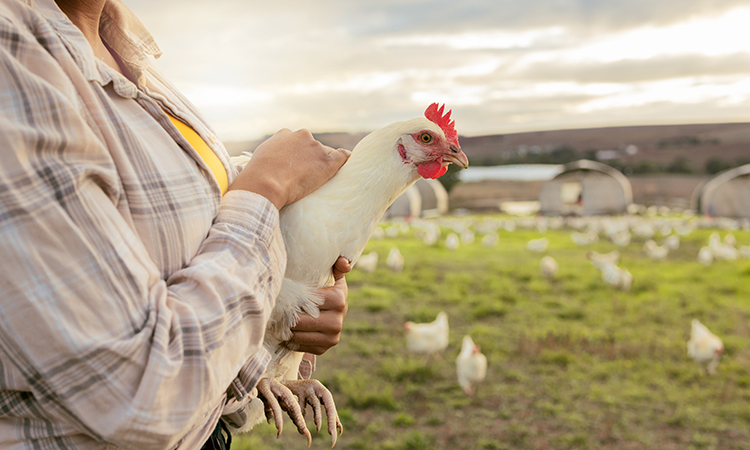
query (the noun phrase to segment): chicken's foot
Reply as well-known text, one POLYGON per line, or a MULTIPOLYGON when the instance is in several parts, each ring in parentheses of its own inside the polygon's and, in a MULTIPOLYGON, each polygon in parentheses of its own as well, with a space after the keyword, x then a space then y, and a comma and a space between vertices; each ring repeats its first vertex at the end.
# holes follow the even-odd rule
POLYGON ((283 384, 274 378, 262 378, 258 383, 257 388, 259 396, 263 402, 266 416, 269 424, 273 418, 277 431, 277 439, 281 435, 283 428, 283 419, 282 410, 286 411, 300 433, 306 436, 309 448, 312 441, 311 435, 305 424, 304 416, 297 400, 293 392, 283 384))
POLYGON ((308 380, 286 380, 282 383, 291 390, 299 398, 299 407, 301 408, 303 417, 305 414, 306 405, 310 404, 313 409, 313 417, 317 429, 319 432, 322 424, 322 419, 321 404, 325 409, 329 433, 332 437, 332 449, 335 445, 337 440, 337 436, 343 434, 343 426, 337 412, 332 394, 319 380, 310 379, 308 380))
POLYGON ((313 417, 317 430, 320 431, 322 424, 322 408, 325 408, 329 434, 332 436, 332 448, 336 445, 337 436, 343 433, 343 426, 338 415, 332 395, 324 385, 317 380, 286 380, 280 381, 273 378, 262 378, 258 383, 257 389, 260 397, 264 404, 266 417, 269 423, 274 420, 277 430, 277 439, 283 430, 283 417, 282 410, 286 411, 300 433, 306 435, 309 448, 313 439, 304 420, 306 405, 310 404, 313 409, 313 417))

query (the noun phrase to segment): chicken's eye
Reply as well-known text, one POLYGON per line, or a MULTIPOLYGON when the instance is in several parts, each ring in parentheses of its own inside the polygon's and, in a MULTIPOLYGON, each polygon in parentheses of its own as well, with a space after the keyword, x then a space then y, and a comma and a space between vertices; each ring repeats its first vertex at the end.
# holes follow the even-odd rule
POLYGON ((428 133, 422 133, 420 136, 420 140, 424 143, 429 143, 432 141, 433 137, 428 133))

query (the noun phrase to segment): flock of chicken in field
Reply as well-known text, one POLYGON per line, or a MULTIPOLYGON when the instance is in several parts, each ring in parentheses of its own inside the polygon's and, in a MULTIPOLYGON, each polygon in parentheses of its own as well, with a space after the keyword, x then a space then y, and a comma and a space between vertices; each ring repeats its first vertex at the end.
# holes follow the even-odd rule
MULTIPOLYGON (((571 228, 571 241, 582 248, 604 239, 619 247, 629 246, 633 236, 646 240, 642 251, 653 260, 666 260, 670 252, 679 248, 680 240, 699 228, 714 228, 728 231, 723 240, 717 232, 713 232, 695 257, 701 264, 709 265, 718 260, 734 260, 750 257, 750 246, 738 246, 731 231, 742 229, 750 232, 750 221, 693 217, 689 214, 668 216, 643 209, 642 213, 623 216, 589 217, 560 217, 490 218, 472 221, 446 217, 435 220, 425 220, 386 222, 384 227, 377 228, 373 238, 395 237, 411 230, 429 246, 436 245, 442 238, 444 247, 456 251, 460 246, 473 243, 481 235, 481 246, 492 247, 499 243, 498 229, 513 232, 518 228, 533 229, 542 232, 551 229, 571 228), (441 229, 448 229, 446 237, 441 229), (657 243, 657 235, 662 242, 657 243)), ((449 330, 447 313, 441 311, 434 322, 419 324, 407 321, 404 325, 407 349, 412 352, 437 356, 448 347, 449 330)), ((710 375, 715 375, 724 349, 722 340, 696 319, 692 319, 690 338, 687 343, 687 354, 710 375)), ((477 387, 486 376, 487 361, 469 335, 463 338, 462 350, 456 359, 458 383, 467 395, 474 395, 477 387)), ((629 291, 634 281, 630 271, 619 265, 620 251, 614 249, 608 253, 587 252, 586 257, 601 274, 602 280, 615 290, 629 291)), ((405 260, 397 247, 393 245, 386 259, 385 266, 393 272, 402 272, 405 260)), ((540 259, 540 271, 543 278, 550 280, 558 273, 558 263, 553 257, 546 255, 540 259)), ((378 266, 378 253, 372 252, 362 255, 355 265, 356 269, 371 273, 378 266)), ((549 246, 549 239, 543 238, 529 240, 525 250, 543 254, 549 246)))

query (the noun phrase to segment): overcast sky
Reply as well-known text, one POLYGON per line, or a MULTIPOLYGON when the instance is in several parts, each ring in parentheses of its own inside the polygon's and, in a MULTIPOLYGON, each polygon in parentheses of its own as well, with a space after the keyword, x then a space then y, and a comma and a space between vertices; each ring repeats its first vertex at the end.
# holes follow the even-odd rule
POLYGON ((310 0, 263 2, 248 0, 124 0, 152 32, 164 53, 156 65, 201 109, 223 140, 255 139, 281 128, 307 128, 314 132, 366 131, 420 115, 431 102, 446 103, 453 112, 459 134, 471 136, 524 131, 621 125, 750 121, 750 6, 746 0, 460 0, 444 1, 396 0, 310 0))

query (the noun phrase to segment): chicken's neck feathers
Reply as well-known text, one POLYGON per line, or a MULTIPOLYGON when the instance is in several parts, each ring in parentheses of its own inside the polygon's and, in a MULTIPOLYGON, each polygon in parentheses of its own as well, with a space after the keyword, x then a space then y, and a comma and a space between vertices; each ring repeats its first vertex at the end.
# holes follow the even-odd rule
POLYGON ((330 268, 338 256, 344 256, 354 262, 360 255, 387 208, 420 177, 414 165, 404 162, 398 151, 398 144, 403 134, 425 124, 426 119, 415 119, 407 122, 397 123, 373 132, 357 144, 348 160, 331 180, 306 197, 284 208, 281 213, 281 226, 288 253, 288 259, 286 276, 296 280, 317 283, 320 287, 330 281, 330 268))

